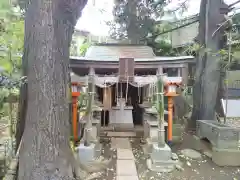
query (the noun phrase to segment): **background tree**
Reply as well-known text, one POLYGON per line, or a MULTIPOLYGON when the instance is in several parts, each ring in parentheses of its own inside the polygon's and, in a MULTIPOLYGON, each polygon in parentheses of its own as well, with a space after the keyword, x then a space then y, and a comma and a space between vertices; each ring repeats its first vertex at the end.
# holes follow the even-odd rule
POLYGON ((153 0, 147 0, 143 1, 135 0, 129 0, 125 1, 119 0, 115 0, 115 5, 113 11, 114 21, 109 23, 111 27, 110 33, 114 39, 127 39, 130 43, 135 44, 145 43, 147 37, 149 33, 154 33, 156 24, 160 24, 160 20, 163 15, 171 13, 176 13, 185 8, 187 4, 187 0, 180 4, 179 8, 170 11, 165 9, 166 5, 167 5, 175 0, 168 1, 170 0, 161 0, 157 1, 153 0))
POLYGON ((26 8, 25 19, 25 34, 24 45, 23 64, 26 68, 27 84, 27 102, 26 121, 22 139, 22 145, 20 150, 18 180, 59 179, 74 179, 74 172, 78 174, 71 149, 69 144, 70 130, 68 118, 69 118, 69 102, 70 98, 69 89, 69 51, 71 39, 77 20, 81 15, 82 10, 85 6, 88 0, 34 0, 30 1, 26 0, 21 0, 20 3, 22 7, 26 8))
POLYGON ((161 33, 172 29, 174 26, 169 22, 165 22, 163 21, 159 24, 154 24, 151 30, 147 33, 151 34, 142 40, 145 40, 147 45, 151 47, 152 47, 153 51, 154 51, 155 55, 160 56, 173 56, 178 54, 178 52, 172 48, 172 46, 171 41, 169 37, 169 33, 166 33, 162 34, 161 33), (159 34, 161 34, 161 35, 157 35, 159 34))
POLYGON ((7 113, 5 112, 6 108, 2 109, 3 105, 6 101, 6 99, 12 96, 17 97, 19 92, 19 87, 22 81, 21 74, 21 56, 23 48, 24 28, 24 20, 21 12, 19 6, 12 1, 2 0, 0 3, 0 61, 0 65, 3 70, 0 76, 0 96, 1 102, 0 102, 2 113, 3 116, 6 116, 7 113))

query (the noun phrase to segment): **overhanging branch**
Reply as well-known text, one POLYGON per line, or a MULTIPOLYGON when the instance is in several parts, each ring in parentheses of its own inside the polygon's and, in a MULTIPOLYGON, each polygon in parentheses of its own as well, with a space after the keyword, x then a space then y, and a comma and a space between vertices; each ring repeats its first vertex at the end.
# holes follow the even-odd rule
POLYGON ((140 40, 143 40, 149 38, 156 38, 157 36, 165 34, 173 31, 178 29, 183 28, 190 25, 195 23, 199 21, 200 20, 197 20, 193 21, 189 23, 187 23, 183 25, 176 27, 166 31, 160 32, 162 33, 155 34, 149 37, 145 37, 142 39, 140 40))
POLYGON ((240 3, 240 0, 237 1, 233 3, 228 6, 230 8, 234 6, 239 3, 240 3))

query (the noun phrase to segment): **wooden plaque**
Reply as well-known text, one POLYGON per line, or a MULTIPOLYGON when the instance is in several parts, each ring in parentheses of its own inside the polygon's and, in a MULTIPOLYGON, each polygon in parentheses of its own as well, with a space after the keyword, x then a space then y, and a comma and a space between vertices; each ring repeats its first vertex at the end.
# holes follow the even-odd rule
POLYGON ((128 82, 133 82, 134 78, 134 71, 135 65, 134 58, 119 58, 119 81, 121 82, 125 82, 130 81, 128 82))

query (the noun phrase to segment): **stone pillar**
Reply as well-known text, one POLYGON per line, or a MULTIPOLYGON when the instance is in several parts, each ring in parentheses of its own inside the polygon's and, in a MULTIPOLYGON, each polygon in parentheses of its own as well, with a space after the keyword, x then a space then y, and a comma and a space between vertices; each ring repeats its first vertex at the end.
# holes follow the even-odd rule
POLYGON ((95 73, 95 68, 91 67, 89 69, 89 74, 94 75, 95 73))
POLYGON ((181 68, 177 68, 178 70, 178 77, 181 77, 182 73, 181 75, 181 68))
POLYGON ((159 66, 156 72, 156 74, 163 74, 163 67, 161 66, 159 66))
POLYGON ((188 81, 188 64, 184 64, 182 68, 182 72, 183 84, 186 85, 187 85, 188 81))

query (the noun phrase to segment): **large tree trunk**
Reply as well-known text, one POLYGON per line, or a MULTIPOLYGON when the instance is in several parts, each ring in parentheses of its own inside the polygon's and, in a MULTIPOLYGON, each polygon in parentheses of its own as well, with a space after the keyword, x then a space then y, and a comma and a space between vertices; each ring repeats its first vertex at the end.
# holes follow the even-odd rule
POLYGON ((27 106, 27 85, 26 83, 22 85, 20 89, 20 94, 18 110, 18 118, 16 126, 16 135, 15 133, 16 145, 15 152, 17 152, 18 147, 19 147, 24 130, 25 126, 25 122, 27 106))
POLYGON ((28 70, 27 75, 28 83, 27 92, 28 102, 25 127, 22 142, 22 146, 20 150, 18 180, 46 180, 51 179, 56 180, 64 179, 69 180, 74 179, 74 170, 73 155, 69 145, 70 129, 68 118, 69 118, 69 91, 68 87, 69 79, 69 48, 73 31, 78 17, 80 16, 81 12, 87 1, 88 0, 32 0, 27 10, 25 20, 25 44, 24 55, 28 63, 27 68, 28 70))
POLYGON ((224 13, 226 13, 227 5, 221 0, 202 0, 201 2, 199 22, 199 32, 197 40, 201 46, 200 52, 197 57, 196 68, 196 72, 195 76, 196 78, 195 83, 193 87, 193 110, 191 120, 189 126, 191 128, 196 128, 196 120, 215 120, 215 110, 219 85, 220 77, 220 65, 221 57, 217 55, 220 49, 222 49, 224 44, 222 42, 224 35, 224 29, 222 28, 216 31, 221 23, 225 21, 224 13))

